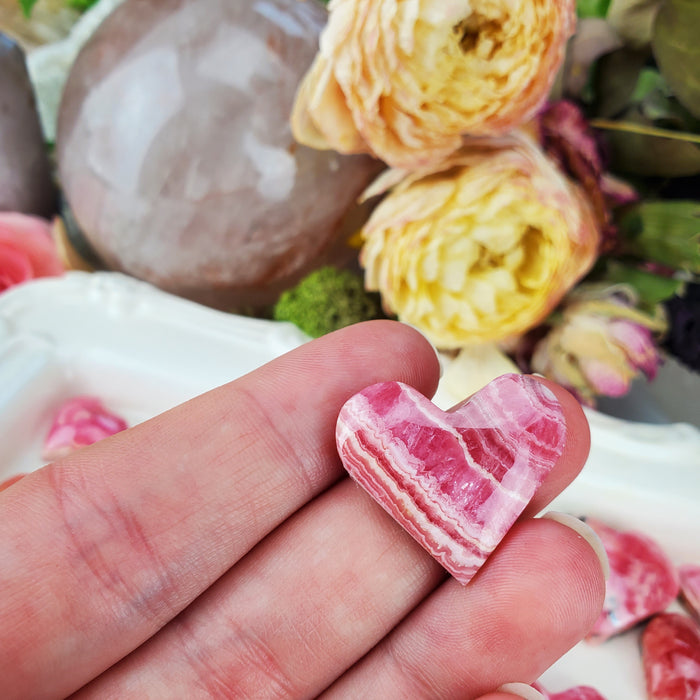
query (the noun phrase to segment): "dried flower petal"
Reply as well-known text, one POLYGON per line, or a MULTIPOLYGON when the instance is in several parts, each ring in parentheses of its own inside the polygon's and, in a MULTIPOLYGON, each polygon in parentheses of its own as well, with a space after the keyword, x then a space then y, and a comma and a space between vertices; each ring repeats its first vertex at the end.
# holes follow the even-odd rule
POLYGON ((299 142, 318 148, 331 148, 344 153, 370 152, 395 167, 421 167, 458 149, 463 135, 501 135, 532 117, 547 95, 563 58, 567 38, 572 34, 575 21, 574 0, 523 0, 517 4, 504 0, 449 1, 439 0, 331 0, 328 24, 321 37, 320 51, 300 87, 292 116, 292 129, 299 142))
POLYGON ((589 199, 595 213, 599 227, 603 235, 603 249, 608 251, 614 248, 617 236, 617 229, 613 220, 612 210, 616 207, 636 201, 639 197, 634 189, 626 183, 606 173, 601 150, 595 133, 588 124, 582 111, 575 103, 565 100, 560 100, 549 104, 538 114, 537 123, 541 143, 546 153, 555 160, 562 169, 581 185, 589 199))
POLYGON ((82 447, 90 445, 128 428, 127 423, 119 416, 107 410, 99 399, 89 396, 78 396, 68 400, 62 405, 57 413, 45 442, 42 457, 46 460, 54 460, 67 455, 82 447))

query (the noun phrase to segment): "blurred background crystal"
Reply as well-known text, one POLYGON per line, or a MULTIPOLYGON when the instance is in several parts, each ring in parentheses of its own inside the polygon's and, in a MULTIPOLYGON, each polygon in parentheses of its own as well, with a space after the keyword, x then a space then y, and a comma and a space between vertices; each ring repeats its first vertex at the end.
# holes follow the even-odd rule
POLYGON ((0 32, 0 211, 11 211, 50 217, 56 210, 57 193, 53 183, 50 165, 37 113, 33 90, 27 70, 23 51, 13 39, 0 32))
POLYGON ((216 0, 128 0, 107 17, 74 62, 61 102, 56 151, 62 188, 80 229, 107 267, 141 278, 169 291, 215 306, 235 310, 261 308, 319 264, 357 255, 343 243, 363 215, 354 202, 381 166, 369 157, 348 157, 297 146, 287 123, 297 85, 315 55, 327 10, 314 0, 255 0, 251 2, 216 0))

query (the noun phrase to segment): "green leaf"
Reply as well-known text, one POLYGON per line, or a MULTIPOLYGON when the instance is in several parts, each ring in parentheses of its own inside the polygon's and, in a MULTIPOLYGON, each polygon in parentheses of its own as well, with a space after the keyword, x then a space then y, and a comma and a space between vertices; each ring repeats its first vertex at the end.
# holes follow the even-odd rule
POLYGON ((641 260, 657 262, 675 269, 687 270, 695 274, 700 273, 700 201, 648 201, 636 204, 624 211, 617 221, 623 253, 630 255, 641 260))
POLYGON ((661 71, 677 98, 695 116, 700 119, 700 43, 698 35, 700 28, 700 2, 696 0, 666 0, 657 15, 653 27, 652 45, 654 54, 661 71))
POLYGON ((630 98, 632 102, 642 102, 652 94, 656 92, 668 92, 666 83, 663 77, 658 70, 651 68, 643 68, 638 75, 637 82, 630 98))
POLYGON ((30 16, 33 8, 37 1, 38 0, 19 0, 19 3, 24 14, 28 19, 30 16))
POLYGON ((623 284, 632 287, 637 294, 641 307, 646 310, 652 310, 658 304, 672 297, 681 291, 684 286, 684 281, 655 274, 624 263, 620 261, 611 259, 606 261, 603 279, 612 284, 623 284))
POLYGON ((596 17, 603 18, 606 16, 611 0, 577 0, 577 12, 579 17, 584 18, 596 17))
POLYGON ((631 97, 631 102, 639 103, 641 112, 658 127, 670 128, 682 131, 697 131, 700 124, 676 99, 663 75, 656 68, 645 68, 640 71, 635 89, 631 97))
POLYGON ((83 12, 90 8, 98 2, 98 0, 67 0, 67 5, 81 12, 83 12))
POLYGON ((615 117, 622 113, 628 106, 638 83, 640 72, 649 57, 649 52, 645 50, 635 50, 624 47, 600 58, 595 70, 594 87, 596 97, 595 114, 604 118, 615 117))
POLYGON ((624 41, 630 46, 636 48, 648 46, 651 41, 655 17, 663 0, 612 0, 607 17, 608 20, 624 41))

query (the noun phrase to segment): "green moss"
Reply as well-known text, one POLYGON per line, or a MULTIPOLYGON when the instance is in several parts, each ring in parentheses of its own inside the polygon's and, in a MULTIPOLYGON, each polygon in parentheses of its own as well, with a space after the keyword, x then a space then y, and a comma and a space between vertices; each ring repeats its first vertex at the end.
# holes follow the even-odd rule
MULTIPOLYGON (((97 0, 66 0, 66 6, 77 10, 83 12, 96 4, 97 0)), ((30 17, 34 6, 38 0, 19 0, 19 3, 26 17, 30 17)))
POLYGON ((67 5, 82 12, 84 12, 95 4, 96 4, 97 0, 67 0, 67 5))
POLYGON ((37 0, 19 0, 19 4, 24 14, 27 18, 30 17, 33 7, 36 4, 37 0))
POLYGON ((368 293, 364 288, 361 277, 347 270, 340 270, 330 267, 323 267, 313 272, 306 277, 295 287, 283 293, 274 308, 273 315, 275 320, 292 322, 308 335, 312 337, 317 337, 355 323, 382 317, 381 307, 377 295, 368 293))

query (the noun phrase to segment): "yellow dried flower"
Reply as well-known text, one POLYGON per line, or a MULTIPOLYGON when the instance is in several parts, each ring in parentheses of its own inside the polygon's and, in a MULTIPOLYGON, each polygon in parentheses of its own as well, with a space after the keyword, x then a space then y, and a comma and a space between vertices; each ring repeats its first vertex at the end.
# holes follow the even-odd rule
POLYGON ((528 136, 516 132, 506 137, 475 140, 438 166, 409 173, 389 169, 366 194, 371 195, 392 188, 374 211, 362 232, 364 245, 360 255, 367 289, 380 292, 387 311, 423 330, 439 348, 457 348, 473 342, 498 341, 526 331, 544 319, 566 292, 588 271, 595 259, 600 237, 591 208, 581 191, 556 168, 528 136))
POLYGON ((300 86, 292 115, 292 129, 298 142, 320 149, 334 149, 343 153, 370 152, 394 167, 419 168, 460 148, 462 134, 482 136, 503 134, 530 118, 546 98, 563 58, 565 45, 575 26, 575 0, 331 0, 328 23, 321 37, 319 53, 300 86))

